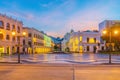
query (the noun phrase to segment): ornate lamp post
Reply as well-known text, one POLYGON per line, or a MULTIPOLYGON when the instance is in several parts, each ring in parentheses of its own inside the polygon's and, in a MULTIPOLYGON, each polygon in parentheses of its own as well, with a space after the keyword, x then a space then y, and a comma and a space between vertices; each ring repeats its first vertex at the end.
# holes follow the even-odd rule
POLYGON ((111 28, 109 28, 109 31, 105 30, 104 29, 103 34, 108 34, 109 36, 109 52, 110 50, 109 57, 109 64, 111 64, 112 63, 111 58, 112 45, 112 39, 111 41, 112 35, 112 33, 116 35, 117 33, 118 35, 118 31, 117 30, 113 31, 112 32, 111 28))
MULTIPOLYGON (((22 35, 16 35, 16 32, 14 30, 12 33, 12 36, 15 36, 21 38, 21 37, 25 37, 26 36, 26 32, 23 32, 22 35)), ((20 63, 20 51, 18 49, 18 63, 20 63)), ((20 47, 20 38, 18 41, 18 45, 16 46, 20 47)))

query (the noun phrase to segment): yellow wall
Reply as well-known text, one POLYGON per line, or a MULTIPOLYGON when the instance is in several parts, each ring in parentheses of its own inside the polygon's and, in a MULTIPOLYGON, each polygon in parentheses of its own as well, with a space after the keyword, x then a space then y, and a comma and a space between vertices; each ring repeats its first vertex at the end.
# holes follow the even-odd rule
POLYGON ((40 48, 36 48, 34 52, 41 53, 46 53, 51 51, 51 48, 42 47, 40 48))
POLYGON ((4 47, 0 47, 0 54, 3 53, 4 53, 4 47))
POLYGON ((83 51, 83 46, 80 46, 80 51, 78 52, 82 53, 83 51))

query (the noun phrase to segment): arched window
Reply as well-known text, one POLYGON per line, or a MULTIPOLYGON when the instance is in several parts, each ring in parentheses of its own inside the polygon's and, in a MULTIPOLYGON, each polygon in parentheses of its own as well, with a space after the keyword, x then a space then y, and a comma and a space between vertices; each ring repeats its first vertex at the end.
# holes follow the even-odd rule
POLYGON ((20 27, 18 25, 17 30, 17 32, 20 33, 20 27))
POLYGON ((20 41, 20 36, 17 36, 17 41, 20 41))
POLYGON ((10 30, 10 24, 8 22, 6 25, 6 29, 9 30, 10 30))
POLYGON ((3 34, 0 34, 0 40, 4 39, 3 38, 3 34))
POLYGON ((12 41, 15 41, 16 39, 14 35, 12 38, 12 41))
POLYGON ((6 40, 10 40, 10 36, 8 35, 6 35, 6 40))
POLYGON ((12 50, 13 55, 15 52, 15 47, 13 45, 12 50))
POLYGON ((32 37, 32 34, 30 33, 29 32, 28 37, 32 37))
POLYGON ((15 25, 12 25, 12 30, 15 30, 15 25))
POLYGON ((29 48, 30 47, 32 46, 32 42, 30 41, 28 41, 29 48))
POLYGON ((4 22, 2 21, 0 21, 0 28, 4 28, 4 22))
POLYGON ((23 40, 23 45, 25 45, 25 40, 23 40))

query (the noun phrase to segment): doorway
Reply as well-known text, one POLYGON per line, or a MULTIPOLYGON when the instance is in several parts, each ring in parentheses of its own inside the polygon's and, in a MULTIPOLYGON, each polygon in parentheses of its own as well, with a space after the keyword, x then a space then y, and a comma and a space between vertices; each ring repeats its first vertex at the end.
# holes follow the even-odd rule
POLYGON ((7 47, 7 54, 11 53, 10 52, 10 47, 7 47))
POLYGON ((93 46, 93 53, 96 53, 96 48, 97 50, 96 46, 93 46))
POLYGON ((80 46, 79 50, 80 48, 80 51, 78 52, 82 53, 83 51, 83 46, 80 46))

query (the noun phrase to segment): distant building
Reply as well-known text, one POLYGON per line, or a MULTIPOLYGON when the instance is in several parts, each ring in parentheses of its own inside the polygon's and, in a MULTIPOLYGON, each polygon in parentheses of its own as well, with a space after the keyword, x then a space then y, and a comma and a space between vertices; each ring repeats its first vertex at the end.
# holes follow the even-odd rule
POLYGON ((18 35, 22 35, 22 31, 23 23, 20 21, 13 19, 12 18, 5 15, 0 14, 0 54, 3 53, 5 53, 10 54, 15 53, 19 51, 20 52, 22 52, 22 38, 18 37, 18 35), (13 31, 17 34, 14 36, 12 35, 12 31, 13 31), (20 42, 20 46, 18 46, 18 42, 20 42))
MULTIPOLYGON (((70 34, 72 33, 66 33, 64 36, 62 43, 62 51, 64 51, 70 46, 68 45, 70 38, 70 34)), ((69 50, 68 49, 68 51, 69 51, 69 50)))
POLYGON ((105 20, 99 24, 99 30, 101 34, 102 30, 105 30, 103 29, 108 28, 115 24, 120 24, 120 20, 105 20))
POLYGON ((62 42, 62 50, 65 51, 68 47, 69 49, 69 51, 74 52, 82 52, 80 53, 87 52, 97 52, 99 50, 104 50, 105 48, 105 43, 103 42, 102 44, 100 37, 100 33, 98 32, 86 31, 82 32, 78 31, 78 32, 67 33, 64 37, 64 40, 62 42))
POLYGON ((54 38, 56 37, 51 37, 52 40, 54 44, 54 50, 57 51, 61 51, 62 50, 62 46, 60 45, 62 44, 61 41, 62 43, 63 38, 58 38, 60 37, 54 38))
POLYGON ((38 30, 33 28, 24 27, 23 30, 24 31, 28 34, 27 35, 23 40, 23 52, 30 53, 28 54, 35 53, 44 53, 51 52, 52 51, 52 47, 51 38, 49 36, 38 30))

